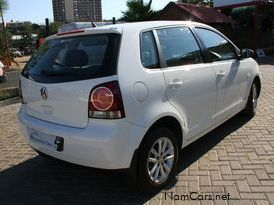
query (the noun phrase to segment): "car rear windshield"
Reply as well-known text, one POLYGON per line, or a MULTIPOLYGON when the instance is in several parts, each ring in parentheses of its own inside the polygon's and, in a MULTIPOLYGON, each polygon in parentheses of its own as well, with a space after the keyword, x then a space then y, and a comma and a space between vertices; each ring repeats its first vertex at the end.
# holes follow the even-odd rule
POLYGON ((59 83, 83 80, 98 78, 114 75, 117 73, 116 69, 117 59, 120 42, 120 34, 101 34, 99 35, 93 35, 74 37, 70 37, 51 40, 46 41, 37 51, 26 65, 22 73, 26 77, 34 81, 42 83, 59 83))

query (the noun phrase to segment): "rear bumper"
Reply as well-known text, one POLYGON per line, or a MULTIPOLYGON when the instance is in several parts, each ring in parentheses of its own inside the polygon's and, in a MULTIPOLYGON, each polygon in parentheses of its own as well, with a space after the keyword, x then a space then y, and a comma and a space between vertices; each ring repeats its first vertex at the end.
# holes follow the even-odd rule
POLYGON ((34 118, 24 113, 23 106, 19 113, 20 127, 28 144, 35 149, 41 152, 58 159, 81 165, 98 168, 107 169, 126 169, 130 167, 134 152, 138 147, 145 133, 145 128, 137 126, 128 122, 124 119, 118 120, 100 120, 92 119, 86 128, 82 129, 59 125, 34 118), (60 152, 53 150, 45 145, 31 139, 29 128, 37 130, 40 132, 64 138, 64 150, 60 152))

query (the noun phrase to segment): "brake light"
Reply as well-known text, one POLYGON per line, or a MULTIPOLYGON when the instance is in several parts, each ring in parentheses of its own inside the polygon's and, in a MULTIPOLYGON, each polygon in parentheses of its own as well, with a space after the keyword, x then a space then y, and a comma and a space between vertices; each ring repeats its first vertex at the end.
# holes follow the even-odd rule
POLYGON ((106 87, 98 87, 92 92, 91 96, 91 100, 92 104, 97 110, 104 111, 108 110, 113 104, 114 98, 112 91, 110 90, 106 87))
POLYGON ((118 82, 117 81, 113 81, 111 82, 105 83, 97 86, 91 90, 89 102, 89 116, 90 118, 111 119, 117 119, 124 118, 125 116, 123 103, 121 93, 118 82))
POLYGON ((59 36, 73 34, 82 33, 86 31, 84 30, 74 30, 76 31, 72 31, 60 33, 56 34, 59 36))

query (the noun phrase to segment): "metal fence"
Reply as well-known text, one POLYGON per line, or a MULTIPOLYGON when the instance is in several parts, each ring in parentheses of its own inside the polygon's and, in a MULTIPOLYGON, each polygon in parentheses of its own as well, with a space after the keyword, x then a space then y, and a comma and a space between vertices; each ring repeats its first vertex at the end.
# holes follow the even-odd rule
POLYGON ((0 101, 5 100, 9 98, 16 97, 18 96, 19 78, 21 72, 26 63, 29 59, 31 57, 27 56, 23 56, 25 57, 21 57, 15 58, 10 68, 6 69, 6 79, 4 82, 0 82, 0 101))

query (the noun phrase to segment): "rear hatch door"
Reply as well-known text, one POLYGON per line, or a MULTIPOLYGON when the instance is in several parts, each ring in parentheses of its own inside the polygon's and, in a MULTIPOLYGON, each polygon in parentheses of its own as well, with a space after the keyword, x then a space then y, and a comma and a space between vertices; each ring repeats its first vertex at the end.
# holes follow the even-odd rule
POLYGON ((95 86, 110 81, 117 80, 116 69, 118 51, 120 39, 120 35, 116 34, 96 34, 65 38, 60 38, 47 41, 34 55, 22 72, 21 83, 23 98, 25 105, 25 112, 29 115, 39 119, 58 124, 82 128, 86 127, 88 123, 88 104, 91 89, 95 86))

